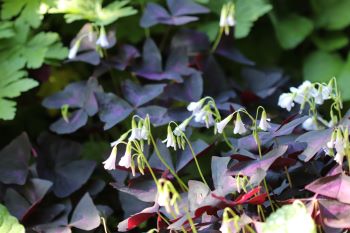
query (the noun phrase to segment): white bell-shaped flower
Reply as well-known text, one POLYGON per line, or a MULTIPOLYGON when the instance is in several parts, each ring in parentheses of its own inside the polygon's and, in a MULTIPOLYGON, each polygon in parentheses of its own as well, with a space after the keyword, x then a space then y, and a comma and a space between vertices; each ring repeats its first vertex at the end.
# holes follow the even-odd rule
POLYGON ((278 102, 278 105, 283 108, 284 108, 288 111, 290 111, 293 106, 294 108, 294 101, 293 103, 294 97, 294 95, 290 93, 282 93, 284 94, 280 95, 278 102))
POLYGON ((193 112, 193 114, 194 114, 200 111, 203 105, 205 100, 203 99, 201 100, 200 100, 196 102, 192 102, 187 106, 187 110, 193 112))
POLYGON ((113 170, 117 167, 115 167, 117 151, 117 146, 114 146, 109 157, 103 162, 102 162, 104 165, 104 169, 109 170, 113 170))
POLYGON ((231 113, 230 115, 226 117, 226 118, 221 121, 217 123, 216 124, 217 131, 219 134, 223 133, 223 131, 226 126, 232 119, 233 115, 231 113))
POLYGON ((247 131, 247 129, 245 127, 243 122, 242 121, 239 113, 237 113, 234 129, 233 133, 235 134, 239 134, 242 135, 246 133, 247 131))
POLYGON ((166 143, 166 145, 169 149, 169 147, 173 147, 175 151, 176 149, 176 139, 170 126, 169 124, 168 126, 167 133, 167 137, 166 139, 162 141, 162 143, 166 143))
POLYGON ((316 121, 314 117, 310 117, 308 118, 302 123, 302 127, 306 130, 310 131, 313 130, 318 130, 317 122, 316 121))
POLYGON ((96 44, 103 48, 108 48, 110 44, 108 40, 108 38, 104 27, 101 27, 100 32, 100 34, 96 42, 96 44))
POLYGON ((239 232, 236 229, 233 219, 228 219, 230 220, 223 220, 220 229, 219 229, 221 233, 226 233, 239 232))
POLYGON ((78 52, 80 46, 81 40, 77 40, 71 48, 70 48, 68 56, 68 59, 74 59, 76 56, 78 52))
POLYGON ((185 131, 187 126, 191 120, 193 118, 191 117, 190 117, 185 120, 179 125, 175 128, 173 132, 174 134, 174 135, 178 136, 182 136, 182 135, 185 131))
POLYGON ((264 131, 266 131, 270 128, 271 128, 270 124, 267 122, 270 121, 270 120, 271 119, 267 118, 265 110, 264 112, 263 110, 259 124, 259 128, 264 131))
POLYGON ((126 147, 125 153, 121 158, 118 164, 120 166, 122 166, 126 168, 130 168, 132 164, 131 159, 132 161, 132 154, 131 141, 129 141, 126 147))

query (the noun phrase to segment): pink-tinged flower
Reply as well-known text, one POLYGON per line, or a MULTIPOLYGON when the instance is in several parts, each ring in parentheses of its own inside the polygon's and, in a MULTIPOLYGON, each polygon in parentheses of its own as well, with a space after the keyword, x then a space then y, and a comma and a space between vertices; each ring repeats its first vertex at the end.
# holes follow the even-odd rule
POLYGON ((109 170, 114 170, 115 168, 116 158, 117 152, 117 148, 118 147, 114 146, 110 155, 107 160, 106 159, 103 163, 104 165, 104 169, 109 170))
POLYGON ((288 111, 290 111, 293 106, 294 108, 294 101, 293 103, 294 97, 294 95, 290 93, 283 93, 279 98, 278 105, 283 108, 284 108, 288 111))
POLYGON ((242 121, 239 113, 237 113, 235 124, 235 125, 233 133, 235 134, 239 134, 241 135, 246 133, 247 131, 245 127, 243 122, 242 121))

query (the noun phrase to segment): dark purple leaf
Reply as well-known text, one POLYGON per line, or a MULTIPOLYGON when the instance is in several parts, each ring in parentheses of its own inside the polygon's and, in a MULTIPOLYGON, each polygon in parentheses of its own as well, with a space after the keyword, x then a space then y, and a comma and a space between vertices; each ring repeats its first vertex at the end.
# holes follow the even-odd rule
POLYGON ((92 173, 96 165, 94 161, 83 160, 79 160, 81 148, 80 144, 70 141, 64 140, 52 135, 46 134, 39 137, 38 141, 40 152, 38 158, 37 169, 39 176, 53 182, 53 191, 57 197, 66 197, 80 188, 88 179, 92 173))
POLYGON ((166 71, 176 73, 187 76, 192 74, 197 71, 192 68, 189 67, 189 61, 187 53, 187 48, 185 47, 179 47, 175 49, 172 49, 168 57, 165 68, 166 71))
POLYGON ((194 101, 198 101, 201 97, 203 93, 203 79, 200 73, 199 72, 195 72, 190 76, 185 78, 183 83, 177 84, 168 85, 165 89, 165 95, 174 99, 182 101, 187 101, 189 102, 194 101))
POLYGON ((307 143, 307 147, 306 148, 300 156, 299 154, 299 159, 300 159, 306 162, 308 161, 318 152, 324 147, 326 146, 326 144, 330 139, 332 133, 332 129, 327 129, 325 130, 310 131, 300 136, 295 140, 298 142, 303 142, 307 143))
POLYGON ((141 86, 129 80, 128 80, 124 82, 122 87, 123 93, 126 99, 136 107, 138 107, 152 100, 158 96, 163 92, 164 88, 167 85, 163 84, 151 84, 143 86, 141 86))
POLYGON ((79 202, 76 207, 72 215, 71 220, 69 224, 69 226, 78 228, 86 231, 95 229, 96 228, 100 225, 100 218, 99 213, 92 200, 89 194, 87 193, 86 193, 79 202))
POLYGON ((323 222, 328 226, 334 228, 350 228, 350 205, 345 204, 337 201, 335 200, 321 200, 317 203, 319 203, 320 214, 323 222))
POLYGON ((112 127, 123 120, 130 115, 130 114, 133 110, 131 106, 125 101, 117 96, 111 93, 97 93, 96 96, 98 100, 99 108, 99 116, 101 120, 105 123, 104 128, 106 130, 112 127))
POLYGON ((84 62, 89 64, 94 65, 96 66, 100 64, 101 60, 99 55, 94 49, 93 51, 89 51, 83 52, 79 54, 74 58, 69 60, 71 63, 71 61, 80 62, 84 62))
MULTIPOLYGON (((176 172, 180 171, 182 169, 193 160, 193 156, 188 145, 186 145, 185 150, 177 151, 177 157, 176 168, 176 172)), ((197 157, 201 154, 206 153, 204 152, 212 146, 210 145, 209 145, 205 142, 202 140, 199 139, 191 143, 196 156, 197 157)))
POLYGON ((225 57, 231 60, 245 65, 249 65, 251 66, 255 65, 255 63, 244 56, 238 49, 233 46, 235 42, 234 41, 234 37, 231 35, 227 35, 229 36, 223 36, 215 52, 220 55, 225 57))
POLYGON ((70 114, 68 118, 68 122, 62 118, 61 118, 55 122, 50 126, 50 130, 59 134, 68 134, 74 132, 86 124, 88 119, 88 114, 82 109, 78 110, 76 110, 70 114))
POLYGON ((153 3, 149 3, 147 4, 140 22, 141 27, 150 27, 157 24, 180 25, 185 24, 189 22, 195 21, 199 18, 188 15, 207 13, 210 11, 208 9, 200 5, 195 3, 191 0, 167 0, 167 4, 171 14, 161 6, 157 4, 153 3))
POLYGON ((118 46, 117 55, 111 59, 111 61, 114 67, 119 70, 125 70, 135 58, 139 57, 140 55, 139 51, 134 47, 130 45, 123 45, 119 47, 118 46))
POLYGON ((30 142, 26 133, 22 133, 9 144, 0 151, 0 182, 7 184, 14 184, 23 185, 25 182, 28 174, 29 166, 29 161, 31 153, 31 146, 30 142))
POLYGON ((219 157, 213 156, 212 158, 211 169, 213 182, 215 189, 219 189, 224 187, 224 186, 229 184, 223 182, 227 181, 223 178, 228 175, 225 173, 227 172, 227 168, 228 164, 231 159, 230 157, 219 157))
POLYGON ((33 209, 43 198, 51 187, 52 186, 52 182, 46 180, 38 179, 33 178, 26 185, 19 188, 19 192, 11 188, 7 189, 5 196, 5 203, 11 214, 22 220, 28 216, 33 209))
POLYGON ((143 57, 142 62, 143 60, 142 65, 141 71, 142 70, 145 72, 151 73, 152 72, 156 73, 162 71, 162 60, 160 52, 157 46, 154 41, 150 38, 148 38, 145 42, 143 47, 143 51, 142 53, 143 57))
POLYGON ((189 14, 198 14, 207 13, 210 11, 205 7, 203 7, 203 6, 193 2, 192 0, 167 0, 167 4, 171 13, 173 16, 177 16, 189 14))
POLYGON ((313 182, 305 187, 305 189, 313 192, 319 194, 332 198, 336 199, 343 203, 350 204, 350 177, 346 175, 343 173, 335 175, 324 177, 318 179, 313 182))
POLYGON ((287 151, 288 147, 287 145, 283 145, 275 148, 266 154, 260 159, 260 158, 256 160, 252 161, 245 162, 241 162, 237 164, 230 168, 228 174, 233 175, 237 175, 239 174, 247 176, 253 176, 255 173, 257 169, 261 169, 265 171, 267 171, 274 161, 281 156, 287 151))
POLYGON ((155 126, 160 126, 166 124, 170 121, 170 119, 167 112, 167 109, 163 107, 157 106, 146 106, 148 107, 144 107, 137 109, 137 114, 141 116, 142 118, 146 117, 147 113, 149 115, 151 123, 155 126))
POLYGON ((224 91, 230 90, 232 89, 228 83, 227 80, 226 76, 222 68, 215 58, 214 56, 210 56, 205 60, 204 60, 202 65, 203 69, 204 88, 205 91, 206 89, 206 95, 214 96, 218 95, 224 91))
POLYGON ((148 180, 144 179, 140 179, 140 180, 133 179, 131 183, 127 186, 117 183, 112 183, 112 186, 121 192, 126 193, 133 196, 138 199, 144 202, 152 202, 155 200, 157 189, 156 185, 152 179, 148 179, 148 180))
MULTIPOLYGON (((174 170, 174 168, 171 155, 170 152, 164 143, 159 139, 158 139, 156 143, 160 153, 164 159, 170 167, 170 168, 174 170)), ((155 168, 160 170, 165 171, 166 169, 165 165, 160 161, 155 152, 153 152, 149 159, 149 163, 152 168, 155 168)))
POLYGON ((172 50, 180 48, 185 48, 187 49, 187 53, 191 54, 200 52, 208 50, 210 47, 210 43, 208 38, 206 34, 196 31, 187 29, 183 29, 176 33, 171 42, 171 48, 172 50))

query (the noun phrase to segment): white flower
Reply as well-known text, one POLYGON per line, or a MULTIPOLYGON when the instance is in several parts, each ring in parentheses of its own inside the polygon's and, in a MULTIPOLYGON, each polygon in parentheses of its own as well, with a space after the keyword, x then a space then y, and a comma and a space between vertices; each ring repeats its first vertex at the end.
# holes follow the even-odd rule
POLYGON ((147 124, 143 124, 143 125, 140 132, 140 137, 145 140, 148 140, 149 135, 149 131, 146 125, 147 124))
POLYGON ((126 149, 125 153, 121 158, 118 164, 120 166, 122 166, 126 168, 130 168, 132 164, 131 159, 132 161, 131 146, 131 142, 129 141, 126 147, 126 149))
POLYGON ((327 142, 327 146, 329 149, 333 149, 334 147, 335 142, 336 138, 336 132, 333 131, 330 141, 327 142))
POLYGON ((78 40, 78 42, 77 40, 71 48, 70 48, 68 56, 69 59, 74 59, 76 56, 80 46, 80 40, 78 40))
POLYGON ((193 118, 191 117, 190 117, 185 120, 179 125, 174 129, 173 133, 177 136, 182 136, 182 135, 185 131, 187 126, 191 120, 193 118))
POLYGON ((138 140, 144 139, 142 137, 142 128, 133 128, 131 132, 131 134, 129 138, 129 141, 138 140))
POLYGON ((102 28, 101 26, 99 38, 97 39, 96 44, 103 48, 106 48, 110 46, 108 45, 110 45, 107 37, 106 32, 103 26, 102 28))
POLYGON ((223 219, 222 224, 219 230, 223 233, 232 233, 237 232, 233 219, 229 219, 229 220, 224 221, 223 219))
POLYGON ((116 158, 117 152, 117 148, 118 147, 114 146, 110 155, 106 161, 102 162, 104 165, 104 169, 109 170, 114 170, 115 168, 116 158))
POLYGON ((235 26, 235 20, 233 16, 231 15, 229 15, 226 20, 228 26, 235 26))
POLYGON ((219 134, 223 133, 223 131, 226 126, 231 120, 233 116, 231 113, 230 115, 226 117, 226 118, 221 121, 217 123, 216 124, 217 130, 219 134))
POLYGON ((290 93, 284 93, 279 97, 278 104, 279 106, 288 110, 289 112, 293 106, 294 108, 293 98, 294 100, 294 95, 290 93))
POLYGON ((204 100, 203 99, 197 102, 192 102, 187 106, 187 110, 190 111, 194 112, 192 113, 194 114, 200 111, 204 103, 204 100))
POLYGON ((241 135, 246 133, 247 131, 242 121, 239 113, 237 113, 236 122, 235 120, 235 125, 233 133, 236 134, 241 134, 241 135))
POLYGON ((205 123, 207 128, 215 123, 212 113, 209 107, 205 107, 198 112, 194 114, 194 118, 195 122, 201 123, 205 123))
POLYGON ((311 93, 317 92, 317 90, 315 89, 310 81, 306 80, 297 88, 293 87, 290 88, 290 90, 294 95, 294 102, 301 104, 303 104, 307 98, 308 99, 310 97, 311 93))
POLYGON ((345 155, 346 154, 337 152, 334 158, 335 161, 340 165, 342 165, 343 161, 343 159, 345 155))
POLYGON ((309 131, 314 130, 318 130, 317 121, 316 123, 314 117, 310 117, 304 121, 302 125, 302 126, 304 129, 309 131))
POLYGON ((270 121, 270 120, 271 119, 267 118, 266 113, 264 110, 262 113, 261 119, 259 123, 259 128, 264 131, 266 131, 270 128, 271 128, 270 124, 267 122, 270 121))
POLYGON ((332 87, 328 85, 326 86, 322 86, 322 92, 321 90, 322 96, 322 97, 325 101, 326 100, 331 98, 332 88, 332 87))
POLYGON ((168 127, 167 138, 161 142, 163 143, 167 143, 166 145, 169 149, 169 147, 173 147, 175 151, 176 149, 176 140, 172 130, 169 124, 168 127))

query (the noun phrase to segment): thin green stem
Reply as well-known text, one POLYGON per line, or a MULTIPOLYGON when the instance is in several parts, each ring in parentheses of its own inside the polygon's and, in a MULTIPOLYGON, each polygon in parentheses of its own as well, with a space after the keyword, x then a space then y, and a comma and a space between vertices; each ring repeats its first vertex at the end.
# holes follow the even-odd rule
POLYGON ((215 40, 211 49, 211 53, 214 53, 217 48, 217 47, 219 44, 221 40, 222 35, 224 30, 223 27, 220 27, 220 29, 216 38, 216 40, 215 40))
POLYGON ((185 134, 183 132, 183 136, 186 141, 186 142, 189 146, 191 153, 194 159, 195 163, 197 167, 197 169, 203 182, 208 186, 208 184, 205 179, 202 172, 197 159, 196 156, 196 155, 190 142, 185 134))
POLYGON ((228 146, 229 146, 231 150, 235 150, 235 148, 234 147, 228 139, 226 133, 225 134, 224 130, 222 134, 225 141, 228 146))
POLYGON ((197 233, 197 231, 193 221, 189 212, 186 207, 185 209, 186 215, 188 220, 193 233, 197 233))
POLYGON ((152 135, 150 133, 150 138, 152 143, 154 147, 155 152, 157 156, 164 165, 170 172, 175 178, 179 184, 181 188, 185 191, 188 191, 188 187, 186 185, 180 178, 176 173, 167 163, 161 155, 159 150, 152 135))

